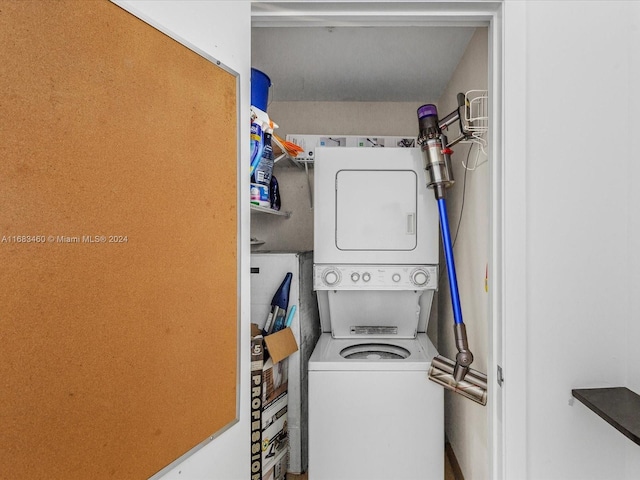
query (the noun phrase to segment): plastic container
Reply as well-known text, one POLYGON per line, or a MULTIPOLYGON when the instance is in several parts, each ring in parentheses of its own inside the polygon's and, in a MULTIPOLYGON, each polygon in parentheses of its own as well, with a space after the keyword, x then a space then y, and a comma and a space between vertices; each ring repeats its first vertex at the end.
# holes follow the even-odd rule
POLYGON ((271 143, 271 133, 268 131, 263 131, 263 145, 261 157, 251 176, 250 193, 250 202, 260 206, 270 208, 271 204, 270 188, 274 161, 271 143))
POLYGON ((252 119, 250 131, 250 148, 251 156, 250 173, 252 176, 261 159, 264 147, 263 137, 263 133, 266 128, 268 128, 268 118, 266 122, 252 107, 252 119))
POLYGON ((270 78, 264 73, 251 67, 251 104, 265 112, 267 111, 269 89, 271 85, 270 78))

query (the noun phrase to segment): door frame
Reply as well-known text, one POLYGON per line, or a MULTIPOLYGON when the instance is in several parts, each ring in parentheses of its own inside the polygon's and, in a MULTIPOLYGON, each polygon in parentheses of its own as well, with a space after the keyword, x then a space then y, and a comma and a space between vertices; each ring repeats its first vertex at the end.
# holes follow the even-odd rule
POLYGON ((391 1, 351 2, 254 0, 252 4, 252 27, 352 26, 488 26, 489 44, 489 97, 490 119, 489 141, 492 154, 490 165, 490 242, 489 263, 490 281, 489 298, 488 407, 488 448, 489 476, 494 479, 526 477, 526 328, 523 322, 511 322, 506 330, 506 317, 524 320, 526 312, 525 256, 526 206, 524 155, 525 126, 522 120, 525 101, 520 93, 525 82, 524 51, 525 2, 480 1, 476 2, 435 1, 395 2, 391 1), (499 367, 503 373, 504 383, 498 385, 497 372, 499 367), (505 46, 505 31, 515 41, 505 46), (507 149, 510 156, 509 169, 504 168, 507 149), (508 133, 506 127, 506 118, 510 119, 508 133), (504 102, 508 94, 510 101, 504 102))

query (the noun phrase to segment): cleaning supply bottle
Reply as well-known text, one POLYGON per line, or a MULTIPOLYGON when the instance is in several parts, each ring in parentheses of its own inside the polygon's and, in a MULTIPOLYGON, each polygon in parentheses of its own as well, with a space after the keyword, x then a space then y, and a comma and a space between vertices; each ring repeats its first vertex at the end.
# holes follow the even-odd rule
POLYGON ((251 116, 252 120, 250 137, 251 141, 251 165, 250 169, 251 175, 250 196, 250 203, 269 208, 271 207, 270 188, 273 166, 273 152, 271 143, 271 139, 273 131, 273 124, 266 113, 254 106, 251 106, 251 116))
POLYGON ((263 143, 263 127, 268 124, 259 114, 254 107, 251 107, 251 117, 250 140, 250 152, 251 156, 250 167, 250 173, 253 177, 253 173, 261 158, 264 144, 263 143))

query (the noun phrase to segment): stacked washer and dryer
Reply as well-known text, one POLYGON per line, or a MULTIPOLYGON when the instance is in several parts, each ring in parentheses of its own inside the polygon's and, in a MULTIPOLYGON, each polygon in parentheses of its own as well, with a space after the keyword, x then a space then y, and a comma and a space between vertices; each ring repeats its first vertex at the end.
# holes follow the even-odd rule
POLYGON ((427 379, 430 364, 437 351, 426 334, 432 300, 438 283, 439 231, 438 208, 432 192, 428 190, 423 158, 420 148, 324 148, 316 149, 314 168, 314 288, 317 293, 322 333, 309 361, 309 480, 395 480, 442 479, 444 475, 444 420, 443 389, 427 379))

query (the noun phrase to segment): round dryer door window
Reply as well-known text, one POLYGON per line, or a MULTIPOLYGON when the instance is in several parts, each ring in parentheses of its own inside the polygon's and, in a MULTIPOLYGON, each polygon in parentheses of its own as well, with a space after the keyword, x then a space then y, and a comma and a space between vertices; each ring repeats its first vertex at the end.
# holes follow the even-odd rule
POLYGON ((380 344, 373 343, 369 344, 360 344, 351 346, 344 349, 339 353, 346 359, 382 360, 399 360, 408 358, 410 356, 410 352, 406 349, 395 345, 387 344, 380 344))

